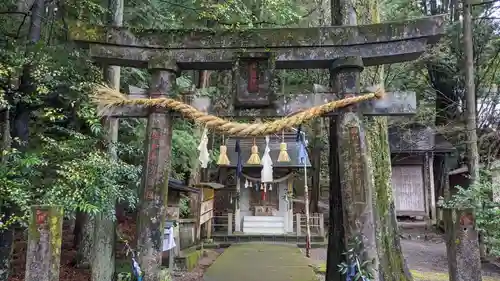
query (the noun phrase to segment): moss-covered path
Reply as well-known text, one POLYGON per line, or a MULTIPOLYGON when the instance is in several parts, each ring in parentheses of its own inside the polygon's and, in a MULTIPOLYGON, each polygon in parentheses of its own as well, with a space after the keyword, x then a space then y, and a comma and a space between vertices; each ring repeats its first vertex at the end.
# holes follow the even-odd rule
POLYGON ((313 270, 309 265, 310 262, 306 259, 298 248, 286 245, 266 244, 253 244, 240 244, 234 245, 225 250, 223 254, 212 264, 204 274, 203 281, 232 281, 236 280, 241 281, 312 281, 316 280, 313 270))

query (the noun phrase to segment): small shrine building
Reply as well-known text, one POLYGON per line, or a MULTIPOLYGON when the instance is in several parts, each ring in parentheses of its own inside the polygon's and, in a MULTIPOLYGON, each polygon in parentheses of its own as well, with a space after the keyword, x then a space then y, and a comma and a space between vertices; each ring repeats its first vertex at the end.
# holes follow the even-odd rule
POLYGON ((297 224, 294 220, 293 207, 293 188, 298 175, 304 172, 304 167, 310 168, 311 166, 307 153, 301 154, 301 145, 297 140, 296 133, 284 133, 280 135, 269 135, 269 153, 272 160, 273 172, 273 182, 263 184, 261 180, 261 173, 263 168, 262 164, 247 164, 248 160, 251 156, 253 147, 257 146, 259 155, 262 160, 266 145, 266 141, 264 137, 253 138, 249 137, 240 138, 236 137, 228 139, 226 143, 229 165, 219 165, 221 173, 220 180, 226 187, 225 203, 216 206, 234 214, 234 233, 245 234, 282 234, 297 233, 297 224), (278 161, 283 143, 286 143, 286 151, 289 157, 289 161, 278 161), (239 148, 242 165, 240 176, 238 176, 238 161, 237 142, 239 142, 239 148))

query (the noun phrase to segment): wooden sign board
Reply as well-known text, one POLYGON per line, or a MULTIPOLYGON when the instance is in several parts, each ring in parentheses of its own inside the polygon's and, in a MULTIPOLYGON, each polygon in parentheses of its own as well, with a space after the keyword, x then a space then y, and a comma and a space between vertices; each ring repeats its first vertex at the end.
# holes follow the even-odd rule
POLYGON ((208 188, 202 188, 203 196, 203 200, 204 202, 210 200, 214 199, 215 195, 214 189, 208 188))
POLYGON ((273 106, 272 102, 275 97, 274 68, 275 68, 273 55, 269 52, 259 52, 255 53, 245 53, 239 54, 239 56, 234 63, 232 76, 233 78, 233 84, 234 106, 237 108, 265 108, 273 106))
POLYGON ((200 225, 201 225, 210 220, 213 216, 213 210, 210 210, 210 211, 204 214, 200 217, 200 225))
POLYGON ((201 204, 200 213, 200 225, 204 224, 206 222, 212 218, 213 216, 214 201, 212 198, 211 200, 205 201, 201 204))

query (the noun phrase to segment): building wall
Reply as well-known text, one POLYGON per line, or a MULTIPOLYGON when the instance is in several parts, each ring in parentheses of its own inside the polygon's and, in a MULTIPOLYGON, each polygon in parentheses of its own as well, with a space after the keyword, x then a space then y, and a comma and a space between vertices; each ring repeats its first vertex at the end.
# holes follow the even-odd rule
POLYGON ((434 184, 433 157, 433 153, 429 152, 425 153, 405 154, 392 154, 393 174, 393 184, 394 196, 396 208, 396 212, 398 216, 412 216, 422 217, 430 223, 435 223, 437 214, 435 189, 434 184))
POLYGON ((392 168, 392 180, 394 200, 397 214, 403 216, 410 215, 425 215, 426 211, 425 194, 423 175, 423 165, 394 165, 392 168))
MULTIPOLYGON (((242 216, 249 215, 253 215, 254 210, 252 207, 261 203, 255 201, 251 199, 260 194, 260 190, 256 192, 255 187, 244 188, 244 181, 243 179, 241 187, 240 193, 240 211, 242 216)), ((272 191, 268 191, 268 199, 273 201, 276 200, 276 202, 271 204, 277 208, 279 215, 283 215, 287 210, 287 203, 284 198, 287 191, 287 184, 285 180, 282 183, 276 184, 272 191)))

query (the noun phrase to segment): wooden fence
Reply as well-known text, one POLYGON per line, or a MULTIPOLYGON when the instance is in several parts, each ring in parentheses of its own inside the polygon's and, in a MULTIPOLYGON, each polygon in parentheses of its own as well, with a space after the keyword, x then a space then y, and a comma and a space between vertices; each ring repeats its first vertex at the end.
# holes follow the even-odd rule
MULTIPOLYGON (((234 213, 220 213, 213 216, 212 221, 212 233, 217 234, 223 234, 232 235, 234 228, 234 213)), ((324 215, 321 213, 312 213, 310 216, 310 224, 311 234, 314 235, 325 236, 325 226, 324 215)), ((306 218, 304 214, 296 213, 293 219, 293 229, 295 234, 299 236, 306 234, 306 218)))

